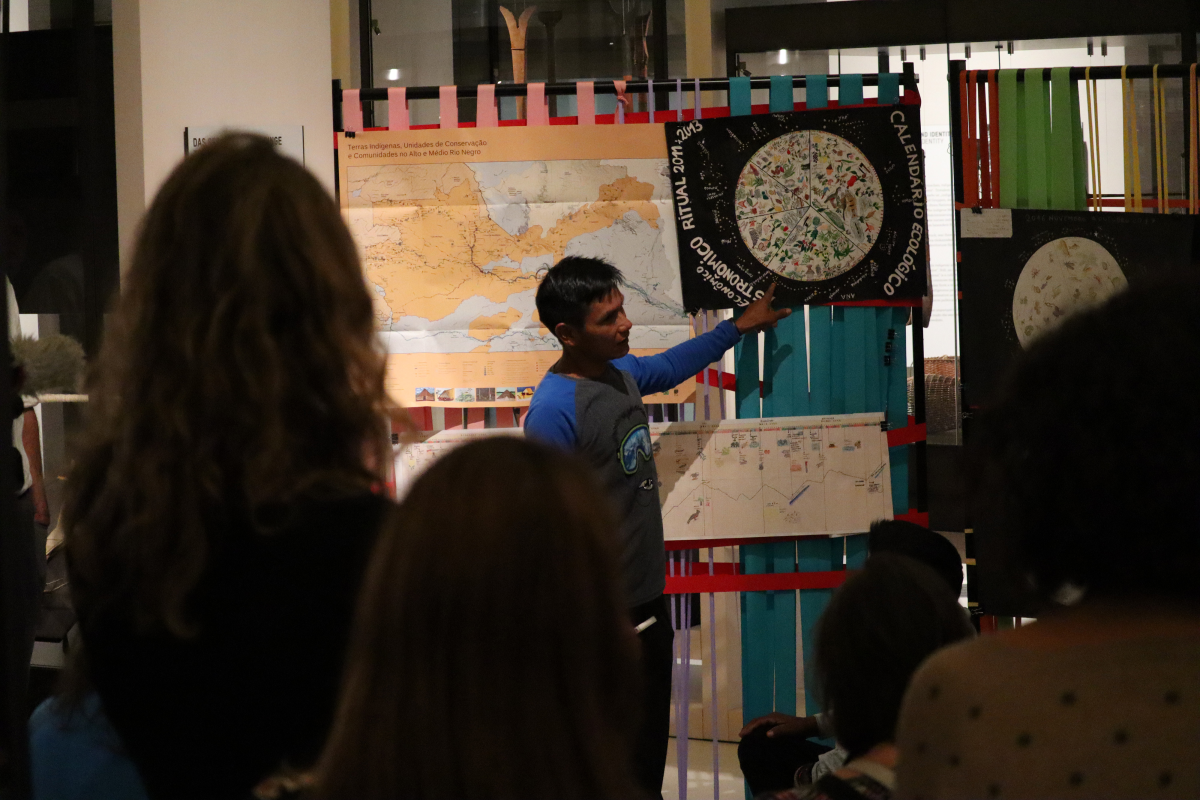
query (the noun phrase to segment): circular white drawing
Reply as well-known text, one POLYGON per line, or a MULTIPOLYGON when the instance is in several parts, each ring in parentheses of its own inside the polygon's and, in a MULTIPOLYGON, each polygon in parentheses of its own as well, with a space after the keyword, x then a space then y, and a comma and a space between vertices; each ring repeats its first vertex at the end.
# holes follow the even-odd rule
POLYGON ((1026 263, 1017 281, 1013 298, 1013 321, 1017 336, 1023 348, 1042 333, 1053 328, 1072 313, 1098 304, 1127 286, 1127 281, 1116 259, 1099 243, 1083 237, 1064 237, 1052 241, 1040 247, 1026 263))
POLYGON ((876 170, 856 146, 839 136, 821 131, 796 131, 773 139, 756 152, 742 171, 735 192, 735 214, 743 241, 763 266, 784 277, 802 281, 821 281, 839 276, 859 263, 866 256, 880 234, 884 212, 883 191, 876 170))

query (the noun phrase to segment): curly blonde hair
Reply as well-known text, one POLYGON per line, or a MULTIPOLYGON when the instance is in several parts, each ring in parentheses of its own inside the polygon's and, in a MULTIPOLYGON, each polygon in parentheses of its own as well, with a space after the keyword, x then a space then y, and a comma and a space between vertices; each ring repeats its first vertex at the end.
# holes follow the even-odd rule
POLYGON ((85 440, 70 478, 64 520, 74 599, 80 616, 114 613, 138 630, 164 629, 181 638, 196 633, 186 607, 227 521, 263 519, 263 510, 305 498, 338 496, 365 491, 377 483, 390 453, 384 357, 376 332, 372 304, 353 241, 332 198, 300 164, 279 154, 265 137, 229 133, 186 159, 168 178, 145 216, 117 306, 89 383, 90 405, 85 440))

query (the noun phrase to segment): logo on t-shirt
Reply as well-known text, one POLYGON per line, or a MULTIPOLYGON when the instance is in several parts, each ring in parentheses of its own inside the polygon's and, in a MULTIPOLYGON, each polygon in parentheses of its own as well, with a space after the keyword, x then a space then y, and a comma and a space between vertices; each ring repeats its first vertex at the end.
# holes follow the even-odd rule
POLYGON ((625 436, 620 445, 618 455, 625 475, 632 475, 638 471, 640 461, 651 461, 653 457, 653 449, 647 424, 641 424, 631 429, 625 436))

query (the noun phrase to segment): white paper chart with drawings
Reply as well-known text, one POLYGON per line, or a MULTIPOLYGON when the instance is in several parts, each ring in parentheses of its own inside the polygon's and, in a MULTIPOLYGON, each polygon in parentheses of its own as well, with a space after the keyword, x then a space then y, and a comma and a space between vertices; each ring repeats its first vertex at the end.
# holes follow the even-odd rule
POLYGON ((407 493, 412 484, 439 458, 454 449, 470 442, 497 436, 524 436, 524 431, 520 428, 496 428, 492 429, 462 429, 420 433, 417 441, 393 448, 397 497, 402 499, 407 493))
POLYGON ((651 424, 666 540, 716 539, 811 534, 845 534, 866 532, 873 521, 892 517, 889 455, 882 413, 754 419, 699 423, 651 424))

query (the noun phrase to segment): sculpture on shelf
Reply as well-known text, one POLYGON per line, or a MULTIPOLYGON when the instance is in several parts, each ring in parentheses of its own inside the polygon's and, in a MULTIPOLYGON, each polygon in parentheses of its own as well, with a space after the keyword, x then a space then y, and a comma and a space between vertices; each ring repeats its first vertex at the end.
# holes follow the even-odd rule
MULTIPOLYGON (((501 6, 500 10, 505 20, 509 32, 513 69, 513 82, 518 83, 526 83, 526 38, 530 21, 537 10, 537 5, 529 5, 520 15, 519 20, 509 8, 501 6)), ((516 102, 517 119, 525 119, 526 102, 524 97, 517 97, 516 102)))

